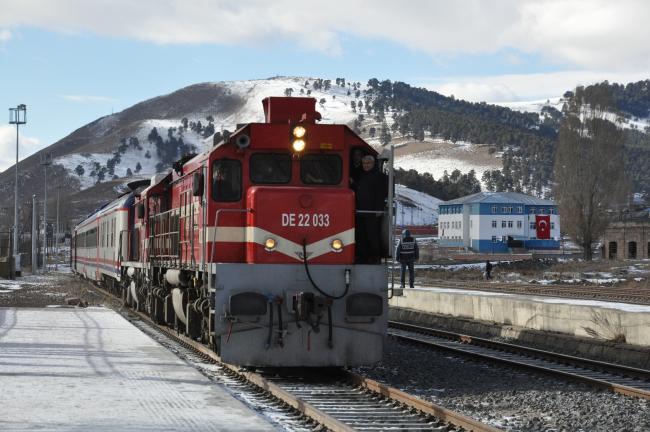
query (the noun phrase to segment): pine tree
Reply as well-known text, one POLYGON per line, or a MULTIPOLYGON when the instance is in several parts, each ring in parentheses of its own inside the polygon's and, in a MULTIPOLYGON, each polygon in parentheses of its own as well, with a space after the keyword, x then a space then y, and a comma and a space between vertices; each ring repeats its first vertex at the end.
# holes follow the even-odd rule
POLYGON ((82 165, 80 163, 75 169, 75 171, 79 177, 83 176, 85 172, 85 171, 82 165))
POLYGON ((141 162, 137 162, 135 169, 135 173, 139 173, 141 171, 142 167, 140 163, 141 162))
POLYGON ((128 176, 132 176, 133 174, 132 170, 129 168, 127 168, 127 170, 126 175, 128 176))

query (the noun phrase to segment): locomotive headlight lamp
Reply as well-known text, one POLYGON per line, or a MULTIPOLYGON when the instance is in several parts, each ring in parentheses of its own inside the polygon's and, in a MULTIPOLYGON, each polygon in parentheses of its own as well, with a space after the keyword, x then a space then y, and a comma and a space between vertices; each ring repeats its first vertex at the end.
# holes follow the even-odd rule
POLYGON ((274 239, 270 238, 268 238, 265 242, 265 249, 268 251, 273 251, 275 248, 276 243, 274 239))
POLYGON ((306 148, 308 139, 308 133, 307 126, 302 123, 296 123, 290 126, 290 144, 292 149, 296 152, 302 152, 306 148))
POLYGON ((302 138, 305 136, 306 132, 306 131, 305 127, 301 126, 295 126, 292 132, 295 137, 298 138, 302 138))
POLYGON ((335 252, 341 252, 343 247, 343 244, 341 240, 337 239, 336 239, 332 241, 331 246, 332 250, 335 252))
POLYGON ((304 149, 306 145, 304 141, 302 140, 296 140, 293 142, 293 146, 294 150, 299 152, 303 150, 305 150, 304 149))

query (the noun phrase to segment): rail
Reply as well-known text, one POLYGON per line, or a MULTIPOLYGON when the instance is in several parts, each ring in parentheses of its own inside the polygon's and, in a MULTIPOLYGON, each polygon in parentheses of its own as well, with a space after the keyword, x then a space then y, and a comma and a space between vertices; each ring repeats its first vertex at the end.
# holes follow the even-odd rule
POLYGON ((593 387, 609 390, 650 400, 650 371, 546 351, 445 331, 393 321, 389 321, 390 335, 402 340, 455 352, 464 355, 507 364, 511 366, 533 370, 561 378, 586 384, 593 387))

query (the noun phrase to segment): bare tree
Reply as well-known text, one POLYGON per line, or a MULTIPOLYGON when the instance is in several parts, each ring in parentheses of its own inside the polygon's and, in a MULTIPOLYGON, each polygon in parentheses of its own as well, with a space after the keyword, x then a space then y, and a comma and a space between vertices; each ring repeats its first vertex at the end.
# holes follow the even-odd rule
POLYGON ((620 125, 622 120, 619 112, 613 108, 611 93, 607 86, 597 84, 590 87, 587 93, 583 87, 576 87, 574 94, 567 99, 567 116, 560 130, 555 155, 553 188, 563 229, 574 242, 582 247, 585 260, 591 260, 593 244, 599 240, 602 232, 608 222, 607 212, 616 206, 625 204, 632 190, 632 184, 625 174, 625 160, 624 147, 626 143, 626 136, 620 125))

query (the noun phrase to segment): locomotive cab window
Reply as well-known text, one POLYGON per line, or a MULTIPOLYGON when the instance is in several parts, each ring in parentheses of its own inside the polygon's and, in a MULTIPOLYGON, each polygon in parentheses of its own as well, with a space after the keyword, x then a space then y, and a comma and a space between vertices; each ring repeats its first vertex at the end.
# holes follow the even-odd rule
POLYGON ((253 183, 270 184, 284 184, 291 181, 292 167, 292 162, 290 154, 280 153, 257 153, 250 156, 250 179, 253 183))
POLYGON ((300 169, 301 181, 306 184, 311 184, 334 185, 339 184, 342 180, 342 159, 339 155, 322 153, 320 154, 307 154, 302 157, 300 161, 300 169))
POLYGON ((213 200, 220 202, 230 202, 239 201, 241 197, 242 181, 242 165, 238 160, 221 159, 214 161, 212 168, 211 193, 213 200))

